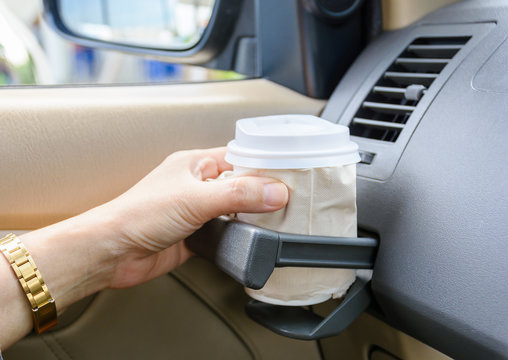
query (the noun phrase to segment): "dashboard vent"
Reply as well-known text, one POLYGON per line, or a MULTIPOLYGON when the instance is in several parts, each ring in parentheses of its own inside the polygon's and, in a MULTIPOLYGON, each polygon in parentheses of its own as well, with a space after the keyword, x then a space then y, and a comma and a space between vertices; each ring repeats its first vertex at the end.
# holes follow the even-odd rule
POLYGON ((360 106, 349 125, 351 134, 356 136, 389 142, 395 142, 418 103, 429 87, 454 56, 468 41, 472 37, 466 36, 457 37, 421 37, 414 40, 394 61, 378 80, 360 106))

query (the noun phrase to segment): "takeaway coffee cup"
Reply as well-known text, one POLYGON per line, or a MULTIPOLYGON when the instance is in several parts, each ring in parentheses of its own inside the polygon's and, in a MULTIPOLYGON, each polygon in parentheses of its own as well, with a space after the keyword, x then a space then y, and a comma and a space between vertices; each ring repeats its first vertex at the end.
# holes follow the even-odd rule
MULTIPOLYGON (((259 175, 276 178, 285 183, 289 190, 289 199, 287 207, 273 213, 257 214, 237 213, 239 220, 269 229, 290 233, 329 236, 355 237, 357 229, 356 206, 356 164, 360 159, 357 145, 350 141, 349 129, 314 116, 304 115, 278 115, 237 120, 235 138, 229 144, 225 160, 234 165, 234 176, 251 175, 259 175)), ((263 288, 259 290, 245 289, 249 296, 260 301, 280 305, 291 305, 298 306, 315 304, 325 301, 331 297, 337 298, 343 296, 355 279, 355 271, 348 269, 334 269, 285 267, 276 268, 263 288)))

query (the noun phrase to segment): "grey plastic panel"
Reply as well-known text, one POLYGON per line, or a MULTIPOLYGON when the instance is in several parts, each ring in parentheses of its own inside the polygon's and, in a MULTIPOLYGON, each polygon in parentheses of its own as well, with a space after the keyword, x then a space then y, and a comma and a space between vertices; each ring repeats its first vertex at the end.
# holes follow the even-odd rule
MULTIPOLYGON (((350 18, 339 24, 332 24, 316 17, 306 10, 303 1, 287 0, 256 0, 256 5, 258 49, 258 63, 261 76, 265 77, 276 83, 316 98, 328 98, 335 85, 362 49, 364 33, 368 28, 364 26, 362 17, 366 8, 362 8, 357 12, 352 12, 350 18)), ((371 17, 376 14, 371 10, 371 17)), ((371 30, 376 27, 372 25, 371 30)))
MULTIPOLYGON (((482 69, 484 77, 506 76, 508 72, 488 63, 495 51, 498 59, 508 59, 508 48, 500 46, 508 35, 508 1, 461 1, 422 20, 420 24, 436 24, 435 29, 443 29, 445 24, 458 28, 469 22, 472 29, 487 23, 495 23, 479 41, 468 45, 474 47, 455 69, 425 112, 403 152, 401 148, 395 155, 400 158, 391 176, 380 170, 358 179, 358 204, 359 226, 379 233, 380 245, 372 281, 374 295, 386 316, 385 320, 452 357, 463 359, 508 359, 508 162, 508 93, 480 91, 472 86, 475 75, 482 69)), ((369 87, 382 63, 388 63, 408 42, 417 27, 387 34, 372 44, 350 70, 334 93, 323 115, 326 119, 347 123, 369 87)), ((375 149, 378 154, 393 151, 380 145, 375 149)), ((365 175, 363 168, 359 165, 359 173, 365 175)))
MULTIPOLYGON (((349 101, 344 110, 339 119, 337 108, 340 102, 331 101, 335 106, 329 105, 322 116, 329 120, 348 126, 361 104, 378 80, 404 49, 417 38, 433 36, 473 36, 468 42, 453 58, 440 74, 427 91, 409 118, 396 142, 394 143, 353 136, 354 141, 358 143, 362 151, 375 154, 373 161, 369 165, 359 164, 358 169, 358 175, 385 181, 391 176, 399 159, 401 154, 427 108, 454 70, 495 25, 494 21, 480 24, 471 23, 467 24, 425 25, 419 25, 405 31, 402 35, 394 34, 396 41, 391 41, 389 36, 385 37, 386 48, 382 52, 386 55, 381 59, 377 56, 376 66, 366 78, 363 84, 349 101)), ((372 64, 371 58, 366 60, 372 64)), ((350 80, 345 78, 344 82, 350 80)))
POLYGON ((508 52, 508 40, 505 40, 495 52, 482 66, 476 74, 473 80, 473 88, 482 91, 489 92, 508 93, 508 78, 507 74, 508 68, 508 58, 506 55, 508 52))

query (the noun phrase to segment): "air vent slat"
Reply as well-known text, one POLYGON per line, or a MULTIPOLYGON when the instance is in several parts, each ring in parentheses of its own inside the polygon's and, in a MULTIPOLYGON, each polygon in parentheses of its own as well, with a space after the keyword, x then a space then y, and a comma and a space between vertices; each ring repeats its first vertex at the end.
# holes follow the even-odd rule
POLYGON ((372 92, 376 94, 381 94, 388 97, 392 98, 396 98, 400 99, 404 98, 404 96, 406 89, 401 87, 394 87, 378 86, 374 86, 372 92))
POLYGON ((365 108, 376 110, 380 112, 394 114, 404 113, 408 113, 412 112, 415 108, 415 106, 402 105, 383 103, 365 101, 362 105, 365 108))
POLYGON ((391 80, 400 85, 406 85, 419 84, 424 85, 428 88, 435 78, 437 78, 438 74, 424 73, 402 72, 395 72, 389 71, 384 74, 384 77, 391 80))
POLYGON ((420 58, 407 58, 401 57, 396 59, 395 64, 396 64, 408 70, 418 72, 436 72, 438 73, 449 63, 450 59, 442 59, 428 58, 424 59, 420 58))
POLYGON ((403 50, 378 80, 364 100, 349 124, 351 135, 387 142, 395 142, 421 100, 429 90, 432 84, 458 51, 470 40, 471 36, 462 36, 446 37, 433 36, 417 38, 403 50))
POLYGON ((356 124, 386 129, 394 129, 401 130, 404 126, 404 124, 398 123, 394 123, 382 121, 373 120, 369 119, 357 118, 353 118, 353 123, 356 124))
POLYGON ((450 59, 464 46, 459 44, 453 45, 410 45, 407 50, 407 51, 415 54, 422 57, 433 58, 446 58, 450 59))

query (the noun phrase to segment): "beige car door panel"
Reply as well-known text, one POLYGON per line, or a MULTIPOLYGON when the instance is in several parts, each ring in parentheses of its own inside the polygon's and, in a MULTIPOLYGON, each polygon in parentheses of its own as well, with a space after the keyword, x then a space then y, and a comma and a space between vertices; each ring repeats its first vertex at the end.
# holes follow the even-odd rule
POLYGON ((0 147, 2 180, 0 184, 0 229, 32 229, 41 227, 79 213, 113 198, 126 190, 162 161, 169 154, 178 150, 225 145, 234 135, 234 122, 241 117, 286 113, 319 114, 324 105, 324 101, 312 99, 265 80, 254 80, 191 84, 140 86, 12 89, 2 89, 0 100, 0 147))
MULTIPOLYGON (((2 180, 0 186, 0 234, 12 230, 19 232, 44 226, 79 213, 113 198, 129 188, 172 152, 183 149, 200 148, 225 145, 234 135, 234 122, 243 117, 285 113, 319 114, 324 105, 323 101, 308 98, 264 79, 213 83, 141 86, 3 89, 0 99, 0 144, 2 180)), ((29 336, 5 352, 5 359, 137 359, 141 358, 204 359, 320 359, 316 342, 300 342, 275 335, 247 318, 242 309, 247 299, 240 286, 213 266, 199 259, 193 259, 175 272, 135 288, 120 290, 107 290, 79 302, 63 313, 58 328, 42 336, 29 336)))

